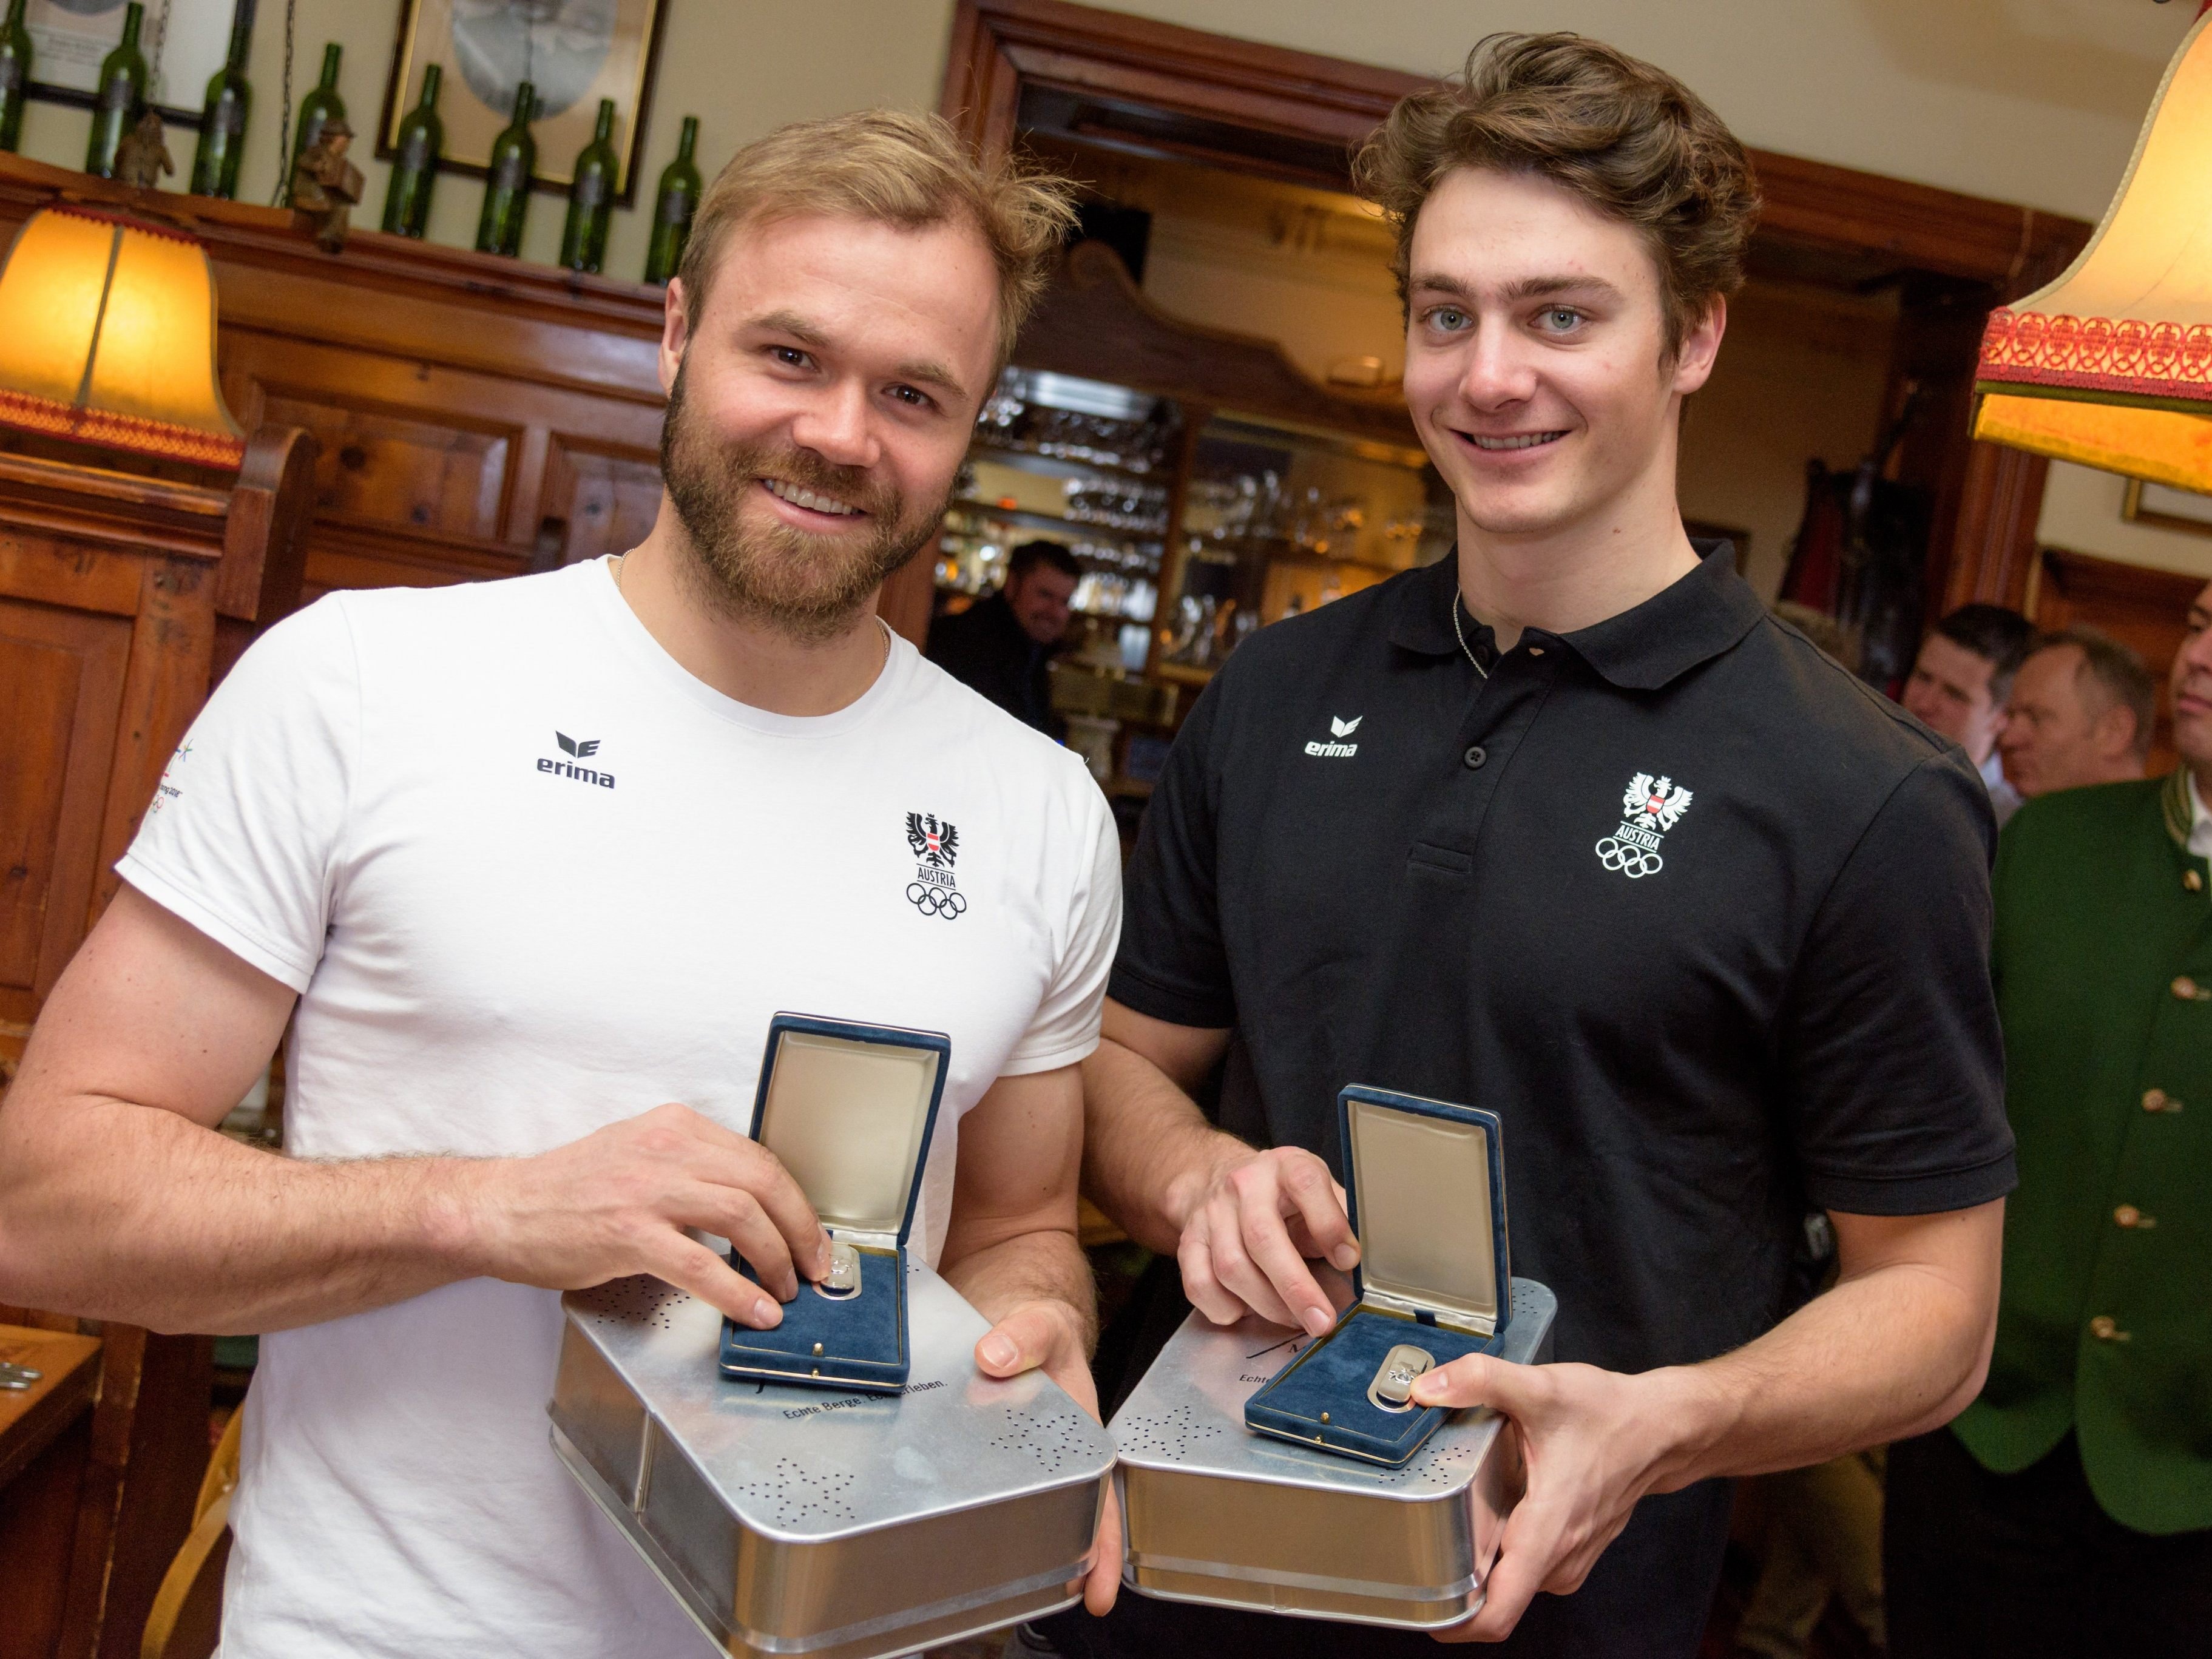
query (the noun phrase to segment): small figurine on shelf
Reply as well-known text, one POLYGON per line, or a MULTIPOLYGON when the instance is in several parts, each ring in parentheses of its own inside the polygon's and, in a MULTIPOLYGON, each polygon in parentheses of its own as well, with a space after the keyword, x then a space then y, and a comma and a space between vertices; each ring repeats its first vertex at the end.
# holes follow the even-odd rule
POLYGON ((175 165, 165 143, 165 129, 160 115, 149 106, 139 116, 134 127, 120 140, 114 155, 112 176, 119 183, 137 189, 157 189, 161 175, 175 173, 175 165))
POLYGON ((315 143, 295 161, 290 184, 290 197, 294 208, 316 220, 316 244, 328 253, 341 252, 349 233, 350 209, 361 200, 365 184, 363 173, 346 158, 353 131, 342 117, 325 119, 315 143))

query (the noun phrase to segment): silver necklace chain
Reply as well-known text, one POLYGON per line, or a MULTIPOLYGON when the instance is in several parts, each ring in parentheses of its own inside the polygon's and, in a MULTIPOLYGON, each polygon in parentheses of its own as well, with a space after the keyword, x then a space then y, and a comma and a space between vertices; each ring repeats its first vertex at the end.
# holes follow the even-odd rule
POLYGON ((1479 661, 1466 640, 1460 618, 1462 604, 1461 597, 1455 589, 1451 614, 1455 637, 1462 652, 1480 677, 1486 681, 1490 675, 1479 661))

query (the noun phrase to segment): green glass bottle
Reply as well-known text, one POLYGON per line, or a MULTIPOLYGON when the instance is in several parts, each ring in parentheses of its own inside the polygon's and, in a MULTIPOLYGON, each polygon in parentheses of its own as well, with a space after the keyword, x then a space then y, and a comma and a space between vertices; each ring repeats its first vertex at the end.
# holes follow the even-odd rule
POLYGON ((665 284, 678 269, 702 190, 702 181, 694 159, 699 118, 690 115, 683 118, 678 155, 660 174, 644 277, 647 283, 665 284))
POLYGON ((596 274, 602 270, 621 161, 611 142, 616 106, 612 99, 600 100, 593 138, 579 155, 574 166, 560 255, 560 264, 569 270, 596 274))
POLYGON ((475 246, 478 252, 517 257, 520 250, 535 161, 535 144, 528 126, 535 110, 535 88, 525 81, 517 87, 511 124, 495 139, 487 167, 487 181, 475 246))
POLYGON ((425 234, 434 185, 443 145, 443 126, 435 109, 441 82, 441 67, 434 63, 425 67, 420 103, 403 120, 398 129, 382 225, 383 230, 419 240, 425 234))
POLYGON ((96 85, 86 171, 100 178, 112 178, 117 151, 125 136, 134 127, 146 106, 149 71, 138 44, 144 9, 138 0, 133 0, 126 6, 123 33, 118 45, 102 61, 96 85))
MULTIPOLYGON (((325 124, 333 119, 346 120, 346 107, 336 88, 343 50, 338 43, 331 42, 325 46, 319 82, 301 100, 291 156, 295 159, 315 144, 325 124)), ((288 205, 290 199, 290 183, 289 178, 283 183, 283 201, 288 205)))
POLYGON ((226 63, 210 80, 189 186, 191 194, 233 200, 245 149, 245 134, 251 106, 251 92, 245 72, 250 45, 252 19, 251 8, 241 3, 235 11, 226 63))
POLYGON ((33 46, 24 21, 27 0, 9 0, 4 21, 0 21, 0 151, 14 152, 17 150, 31 75, 33 46))

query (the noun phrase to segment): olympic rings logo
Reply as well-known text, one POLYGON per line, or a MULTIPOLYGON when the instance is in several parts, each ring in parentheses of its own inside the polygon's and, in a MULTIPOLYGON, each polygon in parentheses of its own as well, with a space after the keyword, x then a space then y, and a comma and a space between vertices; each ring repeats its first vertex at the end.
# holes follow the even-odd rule
POLYGON ((946 920, 955 919, 968 908, 963 896, 953 889, 916 881, 909 884, 906 890, 906 896, 923 915, 938 916, 946 920))
POLYGON ((1659 854, 1609 836, 1596 843, 1595 848, 1603 867, 1610 871, 1617 870, 1632 880, 1659 872, 1663 867, 1663 861, 1659 854))

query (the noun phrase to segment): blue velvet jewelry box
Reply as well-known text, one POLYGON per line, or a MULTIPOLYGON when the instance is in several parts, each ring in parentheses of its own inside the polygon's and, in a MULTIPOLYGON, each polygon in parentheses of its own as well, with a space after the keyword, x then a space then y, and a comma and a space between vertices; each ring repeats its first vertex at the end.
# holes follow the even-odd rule
POLYGON ((1406 1464, 1444 1422, 1444 1408, 1418 1407, 1408 1397, 1413 1377, 1469 1353, 1500 1352, 1510 1316, 1508 1229, 1498 1116, 1486 1111, 1354 1085, 1340 1092, 1338 1103, 1349 1214, 1362 1254, 1352 1279, 1357 1297, 1332 1328, 1269 1379, 1244 1404, 1244 1421, 1255 1432, 1394 1468, 1406 1464))
MULTIPOLYGON (((780 1159, 804 1191, 831 1238, 836 1265, 821 1282, 800 1279, 797 1294, 773 1329, 757 1330, 725 1319, 718 1354, 724 1376, 881 1393, 898 1393, 909 1376, 905 1247, 949 1061, 949 1038, 940 1034, 778 1012, 771 1021, 757 1096, 750 1136, 780 1159)), ((732 1264, 757 1283, 757 1274, 732 1251, 732 1264)))

